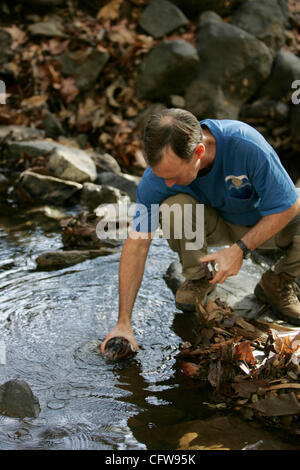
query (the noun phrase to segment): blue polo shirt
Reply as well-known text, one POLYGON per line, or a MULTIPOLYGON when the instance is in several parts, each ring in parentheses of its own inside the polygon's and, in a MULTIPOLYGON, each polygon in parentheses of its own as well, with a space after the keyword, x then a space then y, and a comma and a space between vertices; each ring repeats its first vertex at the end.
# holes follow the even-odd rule
POLYGON ((216 156, 212 167, 208 173, 202 176, 198 176, 193 182, 186 186, 176 185, 168 188, 164 179, 154 175, 150 166, 148 166, 137 189, 137 204, 132 226, 136 231, 149 232, 156 230, 158 226, 158 207, 166 197, 179 193, 186 193, 195 197, 199 202, 212 207, 216 209, 222 218, 234 224, 250 226, 255 225, 263 216, 281 212, 292 206, 298 198, 298 193, 293 182, 283 167, 277 154, 260 133, 250 126, 242 122, 234 120, 215 120, 207 119, 200 121, 201 126, 206 126, 216 139, 216 156))

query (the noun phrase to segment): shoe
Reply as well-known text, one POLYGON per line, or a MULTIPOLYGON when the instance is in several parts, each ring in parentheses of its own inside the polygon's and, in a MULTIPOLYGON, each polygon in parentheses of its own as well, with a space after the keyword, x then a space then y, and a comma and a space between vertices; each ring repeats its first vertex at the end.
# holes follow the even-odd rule
POLYGON ((300 325, 300 303, 296 294, 299 290, 298 285, 294 282, 294 278, 285 273, 280 273, 278 274, 271 270, 267 270, 262 276, 261 280, 256 286, 254 292, 255 296, 262 302, 270 305, 278 317, 292 324, 300 325))
POLYGON ((213 284, 210 284, 208 278, 203 278, 195 280, 185 280, 176 293, 175 301, 177 309, 184 311, 195 311, 196 307, 196 299, 198 298, 199 301, 205 303, 207 295, 213 291, 217 287, 213 284))

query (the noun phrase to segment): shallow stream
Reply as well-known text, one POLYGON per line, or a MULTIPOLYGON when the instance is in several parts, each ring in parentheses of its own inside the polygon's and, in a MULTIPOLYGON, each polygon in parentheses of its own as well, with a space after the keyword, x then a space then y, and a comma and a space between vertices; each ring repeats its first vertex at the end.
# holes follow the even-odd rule
MULTIPOLYGON (((52 229, 47 231, 34 224, 21 225, 26 221, 23 216, 8 214, 0 216, 0 338, 6 349, 6 364, 0 365, 0 384, 12 379, 26 380, 39 400, 42 410, 38 418, 15 419, 0 415, 0 449, 104 449, 115 450, 174 449, 189 444, 188 436, 198 436, 204 448, 221 448, 240 449, 261 441, 258 449, 298 449, 297 444, 279 434, 209 407, 209 397, 195 388, 183 376, 175 356, 184 340, 193 340, 196 324, 194 315, 176 312, 173 295, 162 278, 170 263, 176 259, 164 240, 154 240, 148 258, 143 282, 135 305, 133 327, 141 349, 133 362, 121 364, 109 364, 99 355, 99 344, 117 320, 118 295, 117 290, 119 254, 89 260, 71 267, 49 271, 38 271, 35 267, 35 258, 44 251, 62 247, 59 232, 52 229)), ((260 276, 261 268, 248 263, 240 275, 241 284, 250 290, 260 276)), ((230 281, 224 288, 223 295, 234 297, 234 282, 230 281)), ((244 307, 250 311, 253 298, 247 296, 244 307)), ((240 297, 248 294, 239 289, 240 297)))

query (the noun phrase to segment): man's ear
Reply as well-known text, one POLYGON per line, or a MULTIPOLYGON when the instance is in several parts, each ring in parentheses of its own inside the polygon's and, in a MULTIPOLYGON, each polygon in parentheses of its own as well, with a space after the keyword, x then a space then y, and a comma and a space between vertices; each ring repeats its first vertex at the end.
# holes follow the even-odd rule
POLYGON ((205 151, 205 145, 202 143, 198 143, 196 146, 195 150, 197 157, 198 158, 200 159, 204 157, 205 151))

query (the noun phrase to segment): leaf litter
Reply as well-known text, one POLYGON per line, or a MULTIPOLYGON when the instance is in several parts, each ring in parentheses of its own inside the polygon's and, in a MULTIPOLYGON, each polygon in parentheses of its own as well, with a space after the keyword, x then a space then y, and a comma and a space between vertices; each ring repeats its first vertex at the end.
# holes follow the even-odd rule
POLYGON ((212 391, 210 403, 206 403, 210 408, 232 410, 238 411, 245 418, 249 420, 257 420, 266 425, 288 430, 292 435, 300 435, 300 385, 299 381, 300 373, 300 332, 274 324, 270 328, 268 324, 258 320, 249 321, 235 314, 231 308, 223 301, 216 299, 203 304, 198 301, 196 307, 199 323, 199 329, 197 337, 193 344, 186 342, 177 356, 181 363, 182 370, 185 375, 193 380, 194 386, 203 388, 203 384, 207 385, 212 391))

